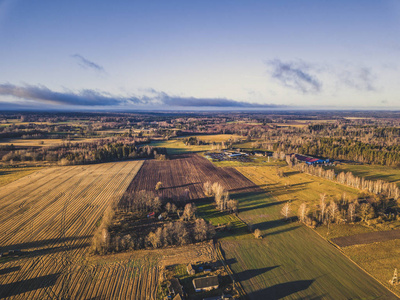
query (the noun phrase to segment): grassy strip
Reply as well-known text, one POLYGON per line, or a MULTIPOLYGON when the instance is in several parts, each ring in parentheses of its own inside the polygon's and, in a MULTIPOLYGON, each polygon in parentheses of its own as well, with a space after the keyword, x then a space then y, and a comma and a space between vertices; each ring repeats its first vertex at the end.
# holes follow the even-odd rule
POLYGON ((23 177, 33 173, 41 169, 40 167, 22 167, 20 168, 0 168, 0 186, 3 186, 8 184, 23 177))

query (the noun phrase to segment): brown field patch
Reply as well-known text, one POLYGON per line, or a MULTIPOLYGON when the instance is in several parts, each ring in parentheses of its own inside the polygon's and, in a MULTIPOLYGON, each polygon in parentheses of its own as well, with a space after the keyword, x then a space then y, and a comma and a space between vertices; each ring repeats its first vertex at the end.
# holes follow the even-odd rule
POLYGON ((352 245, 368 244, 378 242, 383 242, 396 239, 400 239, 400 230, 391 230, 387 231, 384 231, 364 233, 348 236, 340 237, 332 239, 334 243, 341 247, 354 246, 352 245))
POLYGON ((233 168, 220 168, 216 167, 206 159, 196 154, 182 154, 182 155, 173 156, 170 160, 163 161, 151 160, 146 160, 138 174, 134 179, 128 189, 129 192, 138 192, 142 190, 155 191, 155 187, 157 182, 161 181, 164 187, 157 192, 164 198, 175 198, 181 196, 187 189, 191 200, 204 198, 203 185, 206 181, 214 182, 218 182, 231 193, 238 193, 255 191, 260 188, 233 168))

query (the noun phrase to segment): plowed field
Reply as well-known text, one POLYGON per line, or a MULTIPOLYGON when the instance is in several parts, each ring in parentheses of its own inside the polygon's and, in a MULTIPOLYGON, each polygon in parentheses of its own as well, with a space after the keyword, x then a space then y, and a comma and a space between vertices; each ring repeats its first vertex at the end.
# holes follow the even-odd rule
POLYGON ((157 182, 161 181, 164 187, 159 191, 163 197, 169 198, 173 198, 183 194, 188 189, 190 199, 200 199, 205 197, 203 190, 203 184, 207 181, 214 182, 218 182, 224 186, 230 193, 239 193, 259 190, 261 189, 233 168, 220 168, 216 167, 206 159, 194 154, 185 154, 173 157, 171 160, 163 161, 150 160, 145 161, 138 175, 132 182, 128 189, 131 192, 137 192, 143 190, 154 191, 157 182))

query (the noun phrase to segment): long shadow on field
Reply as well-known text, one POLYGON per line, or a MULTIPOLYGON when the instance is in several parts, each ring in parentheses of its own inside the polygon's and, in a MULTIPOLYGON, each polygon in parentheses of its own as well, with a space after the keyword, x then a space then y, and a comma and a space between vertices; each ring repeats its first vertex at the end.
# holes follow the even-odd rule
POLYGON ((268 236, 275 235, 291 231, 296 229, 300 227, 301 226, 293 226, 295 227, 290 227, 285 229, 279 230, 269 233, 268 233, 265 235, 263 236, 268 236))
POLYGON ((90 235, 86 235, 88 236, 71 237, 61 238, 48 239, 23 243, 10 245, 2 247, 0 247, 0 252, 6 252, 10 250, 15 250, 17 249, 22 250, 32 248, 38 248, 56 244, 65 243, 71 243, 75 241, 76 241, 85 239, 93 237, 90 235))
POLYGON ((22 268, 19 266, 15 266, 17 267, 13 267, 5 268, 0 270, 0 275, 4 275, 12 272, 18 271, 22 268))
POLYGON ((310 287, 314 280, 299 280, 285 283, 277 284, 273 286, 257 291, 248 294, 249 299, 269 299, 274 300, 283 298, 295 293, 305 290, 310 287))
MULTIPOLYGON (((289 224, 283 219, 277 219, 279 220, 274 220, 257 223, 252 225, 253 229, 255 229, 266 230, 275 228, 289 224)), ((296 226, 295 228, 297 228, 296 226)))
POLYGON ((61 273, 58 273, 39 277, 20 281, 8 284, 0 285, 0 299, 6 298, 17 295, 36 290, 50 287, 54 285, 61 273))
POLYGON ((279 265, 276 265, 276 266, 260 268, 259 269, 247 270, 237 273, 235 273, 235 275, 241 282, 244 281, 248 280, 254 277, 258 276, 267 272, 274 269, 279 267, 279 265))

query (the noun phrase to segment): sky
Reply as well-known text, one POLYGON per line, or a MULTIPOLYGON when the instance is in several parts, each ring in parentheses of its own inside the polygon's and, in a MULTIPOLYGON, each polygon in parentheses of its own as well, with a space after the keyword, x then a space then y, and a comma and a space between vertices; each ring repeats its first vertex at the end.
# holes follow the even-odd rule
POLYGON ((344 109, 397 110, 400 106, 400 0, 370 0, 260 1, 214 0, 190 1, 76 0, 0 0, 0 110, 14 109, 67 110, 114 110, 123 111, 146 110, 220 110, 344 109))

